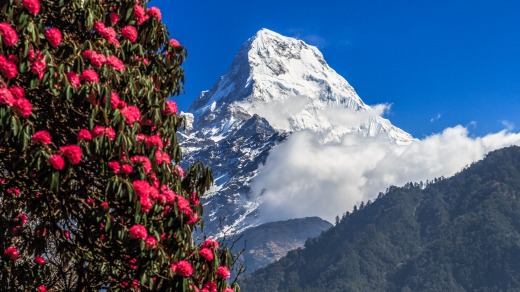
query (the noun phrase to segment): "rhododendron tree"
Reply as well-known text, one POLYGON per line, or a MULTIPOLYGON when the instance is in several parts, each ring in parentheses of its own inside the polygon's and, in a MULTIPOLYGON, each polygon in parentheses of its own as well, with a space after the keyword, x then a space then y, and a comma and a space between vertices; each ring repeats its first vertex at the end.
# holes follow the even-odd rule
POLYGON ((184 170, 179 164, 182 157, 176 134, 186 121, 179 115, 175 101, 166 99, 181 92, 184 77, 181 65, 187 53, 178 41, 170 39, 159 9, 139 0, 8 0, 0 2, 0 273, 1 290, 18 291, 84 291, 113 290, 166 291, 228 291, 233 288, 226 281, 233 258, 228 250, 220 248, 213 239, 196 246, 191 234, 195 228, 202 227, 200 199, 212 182, 211 171, 199 162, 184 170))

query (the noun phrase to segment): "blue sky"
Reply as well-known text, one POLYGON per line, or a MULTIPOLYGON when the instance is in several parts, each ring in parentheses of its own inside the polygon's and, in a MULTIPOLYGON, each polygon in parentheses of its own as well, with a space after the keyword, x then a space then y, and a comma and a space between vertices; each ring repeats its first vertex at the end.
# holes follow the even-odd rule
POLYGON ((160 8, 171 35, 188 48, 188 59, 184 66, 186 73, 185 94, 175 98, 182 110, 186 110, 200 91, 210 89, 220 76, 225 74, 240 46, 260 29, 264 27, 288 36, 298 37, 320 49, 331 67, 348 80, 367 104, 390 103, 393 109, 387 116, 393 123, 418 138, 442 131, 444 128, 459 125, 467 126, 472 135, 480 136, 507 128, 516 133, 520 127, 520 1, 443 0, 431 1, 374 0, 370 1, 306 0, 275 1, 213 0, 152 0, 148 5, 160 8))

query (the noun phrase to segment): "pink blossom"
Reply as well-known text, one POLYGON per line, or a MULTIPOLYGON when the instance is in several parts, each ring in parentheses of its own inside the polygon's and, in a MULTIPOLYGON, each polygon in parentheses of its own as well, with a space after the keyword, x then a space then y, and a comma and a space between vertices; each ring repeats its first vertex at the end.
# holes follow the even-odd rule
POLYGON ((9 24, 5 22, 1 22, 3 23, 0 23, 0 34, 2 38, 3 43, 7 46, 13 46, 18 40, 18 35, 15 29, 9 24))
POLYGON ((109 139, 109 140, 113 141, 115 139, 116 135, 115 130, 109 127, 105 128, 105 134, 109 139))
POLYGON ((158 134, 147 137, 145 140, 145 143, 148 148, 150 148, 157 147, 160 151, 164 146, 163 142, 159 134, 158 134))
POLYGON ((78 133, 78 138, 77 136, 78 141, 87 141, 92 140, 92 136, 90 132, 86 129, 81 129, 78 133))
POLYGON ((134 156, 130 158, 130 161, 137 164, 141 164, 146 174, 150 173, 152 169, 152 166, 150 161, 147 157, 143 156, 134 156))
POLYGON ((132 182, 132 186, 133 186, 136 193, 138 197, 146 196, 150 193, 150 189, 151 187, 149 183, 147 181, 143 180, 137 180, 132 182))
POLYGON ((124 164, 122 167, 122 171, 127 175, 133 172, 133 167, 129 164, 124 164))
POLYGON ((36 132, 35 132, 32 137, 32 142, 36 144, 48 145, 49 144, 52 142, 52 138, 49 132, 45 130, 41 130, 36 132))
POLYGON ((38 288, 38 292, 47 292, 46 286, 44 285, 40 285, 38 288))
POLYGON ((176 198, 178 207, 181 212, 188 216, 191 215, 192 211, 190 207, 190 202, 183 197, 181 196, 177 196, 176 198))
POLYGON ((155 237, 150 235, 146 238, 145 242, 147 247, 150 248, 154 248, 157 243, 157 241, 155 237))
POLYGON ((209 292, 217 292, 217 284, 214 282, 209 282, 205 283, 203 288, 207 290, 209 292))
POLYGON ((168 163, 170 162, 170 158, 168 154, 166 152, 162 152, 159 150, 158 149, 155 153, 156 164, 161 165, 163 163, 168 163))
POLYGON ((177 263, 178 264, 173 264, 171 265, 172 269, 175 274, 180 276, 187 277, 191 276, 193 272, 193 268, 191 264, 187 261, 186 260, 182 260, 177 263))
POLYGON ((46 261, 45 260, 44 258, 40 256, 36 256, 33 261, 35 261, 33 262, 39 265, 44 265, 46 261))
POLYGON ((30 64, 31 72, 38 76, 40 80, 43 78, 45 69, 46 69, 46 58, 41 51, 35 51, 31 49, 30 51, 29 49, 29 55, 28 59, 30 60, 30 64))
POLYGON ((179 42, 180 41, 178 41, 175 39, 170 39, 169 43, 172 47, 176 48, 181 46, 179 42))
POLYGON ((9 79, 11 79, 17 76, 18 75, 18 71, 17 66, 13 61, 8 59, 4 56, 0 54, 0 71, 3 76, 9 79))
POLYGON ((114 12, 110 12, 109 17, 111 20, 112 24, 116 24, 117 23, 119 19, 119 15, 118 14, 114 12))
POLYGON ((18 259, 19 255, 18 250, 14 247, 9 247, 4 251, 4 255, 9 259, 13 261, 16 261, 18 259))
POLYGON ((62 40, 62 34, 60 30, 56 28, 50 28, 45 31, 45 36, 46 38, 53 47, 57 47, 61 44, 62 40))
POLYGON ((130 125, 139 120, 141 117, 139 109, 137 106, 129 106, 125 108, 120 110, 121 113, 125 118, 126 123, 130 125))
POLYGON ((115 174, 119 173, 121 169, 119 162, 115 161, 112 161, 108 163, 108 165, 112 170, 115 174))
POLYGON ((72 165, 79 164, 81 161, 82 155, 82 151, 80 147, 77 145, 67 145, 69 146, 64 146, 60 147, 60 151, 68 160, 72 165))
POLYGON ((89 59, 94 67, 99 68, 105 63, 107 62, 107 58, 102 54, 98 54, 97 52, 93 51, 90 52, 90 57, 89 59))
POLYGON ((162 17, 160 9, 156 7, 151 7, 147 9, 147 14, 148 16, 153 17, 159 20, 161 20, 162 17))
POLYGON ((126 39, 133 43, 134 42, 137 40, 138 34, 137 30, 135 27, 128 25, 130 26, 125 26, 121 31, 122 36, 126 39))
POLYGON ((67 72, 66 75, 68 81, 73 87, 77 89, 80 85, 80 81, 79 77, 76 73, 72 72, 67 72))
POLYGON ((6 88, 0 88, 0 104, 2 104, 12 106, 16 100, 12 94, 12 92, 6 88))
POLYGON ((25 98, 25 91, 22 87, 18 86, 13 86, 9 88, 9 90, 13 96, 15 98, 13 99, 18 99, 25 98))
POLYGON ((107 63, 113 68, 117 71, 124 71, 125 67, 124 63, 119 59, 115 56, 110 56, 106 58, 107 63))
POLYGON ((143 7, 139 5, 135 5, 134 8, 134 15, 136 20, 139 25, 143 24, 149 17, 148 14, 147 16, 143 7))
POLYGON ((219 243, 215 240, 211 238, 208 238, 202 245, 202 247, 205 247, 213 249, 218 249, 219 247, 219 243))
POLYGON ((120 96, 115 92, 111 92, 110 101, 112 110, 113 109, 117 109, 120 103, 120 96))
POLYGON ((39 0, 23 0, 22 3, 22 4, 31 14, 36 15, 40 12, 40 8, 41 8, 39 0))
POLYGON ((60 155, 54 154, 49 157, 49 161, 54 169, 59 170, 63 169, 65 162, 63 158, 60 155))
POLYGON ((28 219, 27 215, 26 215, 22 213, 18 215, 17 218, 22 224, 25 224, 28 220, 28 219))
POLYGON ((139 224, 136 224, 130 228, 129 231, 129 237, 132 239, 145 239, 149 236, 145 227, 139 224))
POLYGON ((214 257, 214 253, 211 249, 207 248, 203 248, 199 251, 199 255, 206 259, 208 261, 213 261, 214 257))
POLYGON ((174 168, 174 173, 178 174, 182 179, 184 176, 184 172, 182 168, 183 167, 181 167, 178 165, 177 164, 174 168))
POLYGON ((217 270, 217 277, 225 279, 229 278, 231 274, 229 270, 226 266, 219 266, 217 270))
POLYGON ((176 115, 178 112, 178 108, 176 102, 172 100, 170 100, 166 102, 164 111, 162 112, 167 115, 172 114, 176 115))
POLYGON ((28 118, 31 114, 32 110, 32 105, 30 101, 24 98, 19 98, 21 99, 16 100, 13 105, 13 110, 15 114, 19 116, 24 118, 28 118))
POLYGON ((84 80, 91 83, 95 83, 99 82, 99 78, 97 72, 93 70, 89 69, 87 69, 83 71, 81 75, 81 80, 84 80))

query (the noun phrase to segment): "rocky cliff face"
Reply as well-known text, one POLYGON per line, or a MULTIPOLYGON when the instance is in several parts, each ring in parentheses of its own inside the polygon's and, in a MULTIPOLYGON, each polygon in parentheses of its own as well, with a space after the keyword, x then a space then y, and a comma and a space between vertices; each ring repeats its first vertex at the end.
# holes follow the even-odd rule
POLYGON ((251 194, 249 187, 272 148, 285 141, 288 136, 297 131, 311 131, 320 134, 325 144, 339 141, 344 135, 355 133, 367 137, 380 136, 392 143, 406 144, 413 140, 409 134, 394 126, 361 100, 349 83, 328 66, 318 49, 294 38, 285 37, 264 28, 242 46, 228 73, 219 80, 211 90, 203 92, 194 102, 189 110, 194 119, 193 131, 183 134, 181 138, 187 162, 201 160, 214 170, 215 185, 205 200, 205 210, 210 210, 205 216, 206 232, 213 235, 241 231, 264 222, 258 220, 258 208, 261 203, 261 194, 251 194))

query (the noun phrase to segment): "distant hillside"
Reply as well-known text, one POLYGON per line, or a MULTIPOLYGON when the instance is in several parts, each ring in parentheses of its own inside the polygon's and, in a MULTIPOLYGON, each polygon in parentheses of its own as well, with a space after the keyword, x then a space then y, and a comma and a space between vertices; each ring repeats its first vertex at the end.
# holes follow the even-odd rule
POLYGON ((343 217, 338 225, 330 229, 317 239, 307 241, 304 248, 292 252, 277 262, 259 270, 250 276, 242 279, 241 286, 244 291, 520 291, 520 147, 510 147, 489 153, 486 158, 451 178, 439 180, 423 188, 416 184, 409 184, 403 188, 392 187, 375 201, 354 212, 343 217))
POLYGON ((316 237, 333 226, 332 224, 318 217, 308 217, 268 223, 248 229, 237 237, 240 238, 234 243, 233 253, 239 252, 244 249, 241 260, 246 267, 245 274, 249 274, 264 266, 274 262, 284 256, 290 251, 303 246, 307 239, 316 237))

